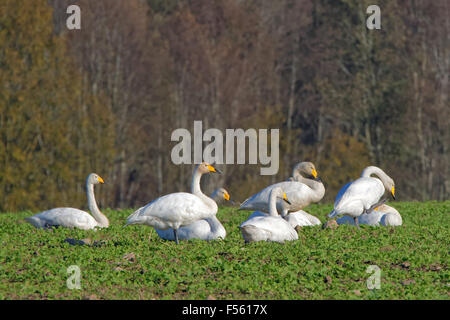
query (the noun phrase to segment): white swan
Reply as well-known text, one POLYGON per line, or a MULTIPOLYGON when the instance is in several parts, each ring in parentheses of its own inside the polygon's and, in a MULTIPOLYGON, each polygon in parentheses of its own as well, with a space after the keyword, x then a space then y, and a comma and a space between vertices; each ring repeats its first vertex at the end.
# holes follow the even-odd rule
POLYGON ((174 238, 178 245, 178 237, 177 230, 181 227, 189 225, 199 220, 210 218, 216 215, 218 207, 215 201, 203 194, 200 188, 200 179, 203 174, 211 172, 221 172, 205 162, 203 162, 195 168, 192 180, 191 189, 191 193, 179 192, 166 195, 156 199, 145 206, 136 211, 127 218, 126 226, 134 224, 145 224, 161 230, 173 229, 174 238))
POLYGON ((269 215, 260 212, 255 214, 240 225, 242 235, 246 243, 257 241, 269 241, 282 242, 286 240, 298 240, 298 235, 296 231, 288 222, 278 215, 276 204, 277 198, 283 199, 289 203, 286 195, 280 187, 276 187, 271 190, 269 200, 269 215))
POLYGON ((354 181, 346 184, 339 192, 334 203, 334 209, 328 216, 331 218, 337 215, 346 215, 351 217, 355 220, 355 224, 359 229, 359 223, 358 218, 364 213, 370 212, 375 208, 381 205, 385 201, 379 201, 384 194, 385 190, 389 191, 395 200, 395 182, 384 171, 377 167, 373 166, 369 166, 363 170, 361 177, 354 181), (376 178, 370 176, 374 173, 378 177, 376 178))
MULTIPOLYGON (((179 240, 185 240, 194 239, 207 240, 207 241, 221 238, 223 240, 226 236, 226 230, 215 215, 213 217, 197 221, 187 226, 179 228, 177 233, 179 240)), ((230 201, 229 193, 223 188, 218 188, 213 193, 211 197, 217 202, 224 200, 230 201)), ((174 241, 174 233, 172 229, 160 230, 155 228, 155 230, 162 239, 174 241)))
POLYGON ((42 212, 30 217, 25 218, 25 220, 37 228, 47 228, 53 226, 59 226, 69 228, 77 228, 85 230, 92 229, 96 227, 105 228, 109 226, 109 221, 106 216, 101 213, 96 203, 94 193, 94 184, 103 183, 105 182, 99 175, 92 173, 86 178, 86 183, 88 206, 91 212, 92 216, 87 212, 74 208, 56 208, 42 212))
POLYGON ((293 172, 293 177, 298 181, 286 181, 274 184, 267 187, 258 193, 252 196, 243 202, 240 207, 240 210, 259 210, 265 212, 269 212, 269 195, 272 190, 277 187, 281 187, 286 194, 291 204, 289 205, 282 203, 282 201, 277 201, 277 209, 282 212, 282 216, 286 216, 289 211, 297 211, 303 209, 311 203, 318 202, 323 198, 325 191, 323 184, 318 177, 315 167, 311 162, 301 162, 294 167, 293 172), (304 174, 315 179, 307 178, 302 175, 304 174))
MULTIPOLYGON (((364 213, 359 217, 358 222, 360 224, 364 224, 374 226, 398 226, 402 225, 402 218, 399 212, 394 208, 390 206, 383 204, 376 208, 375 208, 368 213, 364 213)), ((344 216, 336 219, 337 224, 342 224, 355 225, 354 219, 348 216, 344 216)))

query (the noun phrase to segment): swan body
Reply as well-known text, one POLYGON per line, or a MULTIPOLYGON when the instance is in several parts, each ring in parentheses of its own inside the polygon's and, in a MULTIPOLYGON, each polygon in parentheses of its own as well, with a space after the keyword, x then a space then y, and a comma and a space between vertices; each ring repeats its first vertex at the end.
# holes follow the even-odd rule
POLYGON ((242 223, 240 227, 242 235, 246 243, 258 241, 272 241, 281 243, 287 240, 298 240, 298 235, 294 228, 285 220, 280 216, 278 214, 276 210, 276 203, 277 197, 283 196, 284 199, 287 200, 286 194, 278 186, 271 191, 269 200, 270 202, 269 216, 261 212, 254 212, 249 219, 242 223))
POLYGON ((93 229, 97 227, 109 227, 109 220, 99 210, 95 201, 94 192, 94 184, 104 183, 103 179, 95 173, 91 173, 86 180, 88 204, 92 215, 87 212, 74 208, 67 208, 69 207, 51 209, 37 214, 33 216, 25 218, 25 220, 37 228, 48 228, 52 226, 58 227, 59 226, 69 228, 76 228, 84 230, 93 229))
POLYGON ((202 193, 200 189, 200 179, 203 174, 211 172, 218 172, 215 168, 204 162, 196 166, 193 176, 191 187, 192 193, 181 192, 169 194, 161 197, 153 201, 136 211, 127 218, 127 222, 125 226, 136 224, 145 224, 160 230, 173 229, 174 238, 178 245, 178 237, 177 233, 178 228, 189 225, 199 220, 210 218, 216 215, 218 208, 216 202, 202 193))
MULTIPOLYGON (((182 227, 178 229, 178 239, 183 240, 196 239, 205 240, 224 239, 226 236, 226 230, 215 215, 213 217, 200 220, 196 221, 189 225, 182 227)), ((224 199, 228 201, 230 199, 229 194, 225 189, 221 188, 215 190, 211 196, 216 202, 224 199)), ((168 240, 175 240, 173 230, 171 229, 162 230, 155 228, 155 230, 159 236, 163 239, 168 240)))
POLYGON ((392 179, 378 167, 370 166, 363 170, 361 177, 354 181, 346 184, 339 192, 334 203, 334 210, 329 215, 331 218, 337 215, 346 215, 355 219, 355 223, 358 227, 358 219, 362 214, 370 211, 379 205, 381 197, 383 196, 386 190, 390 191, 393 197, 395 198, 395 185, 392 179), (371 177, 371 175, 376 173, 377 177, 371 177))
POLYGON ((276 202, 277 210, 282 212, 282 216, 286 216, 289 211, 297 211, 308 206, 310 203, 319 201, 323 198, 325 191, 323 184, 317 176, 317 172, 313 164, 309 162, 303 162, 296 165, 294 169, 293 176, 290 180, 296 180, 294 181, 286 181, 277 183, 267 187, 258 193, 250 197, 241 204, 240 209, 243 210, 256 210, 264 212, 269 212, 269 197, 272 190, 276 188, 281 188, 286 194, 291 204, 290 205, 284 204, 281 200, 276 202), (302 177, 301 172, 315 178, 315 180, 302 177))

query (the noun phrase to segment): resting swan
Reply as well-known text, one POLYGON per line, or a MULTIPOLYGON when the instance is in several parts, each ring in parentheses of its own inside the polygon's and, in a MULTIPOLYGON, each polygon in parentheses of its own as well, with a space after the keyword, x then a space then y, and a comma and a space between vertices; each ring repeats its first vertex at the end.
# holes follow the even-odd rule
POLYGON ((218 207, 215 201, 203 194, 200 188, 200 179, 203 174, 211 172, 221 172, 209 164, 203 162, 196 166, 194 171, 192 180, 191 189, 192 193, 180 192, 169 194, 156 199, 145 206, 136 211, 127 218, 126 226, 134 224, 143 224, 152 226, 156 229, 166 230, 170 228, 173 229, 174 239, 178 245, 178 237, 177 230, 181 227, 189 225, 199 220, 210 218, 216 215, 218 207))
MULTIPOLYGON (((375 208, 368 213, 365 213, 360 216, 358 220, 359 224, 363 224, 375 226, 398 226, 402 225, 402 218, 399 212, 394 208, 385 204, 383 204, 376 208, 375 208)), ((355 221, 348 216, 344 216, 337 219, 336 221, 338 224, 342 224, 355 225, 355 221)))
POLYGON ((260 212, 256 213, 251 217, 240 225, 242 235, 246 243, 257 241, 269 241, 282 242, 286 240, 298 240, 298 235, 296 231, 288 222, 278 215, 276 204, 277 198, 280 198, 289 203, 286 195, 280 187, 276 187, 271 190, 269 198, 269 208, 270 206, 269 215, 266 215, 260 212))
MULTIPOLYGON (((207 241, 220 238, 223 239, 226 237, 226 230, 220 222, 215 215, 213 217, 197 221, 187 226, 179 228, 177 233, 179 241, 180 240, 198 239, 207 241)), ((225 199, 225 200, 229 201, 230 199, 229 193, 223 188, 217 188, 211 196, 216 202, 218 202, 225 199)), ((174 241, 174 234, 172 229, 160 230, 155 228, 155 230, 162 239, 174 241)))
POLYGON ((74 208, 55 208, 42 212, 30 217, 25 218, 25 220, 37 228, 47 228, 53 226, 59 226, 69 228, 76 228, 85 230, 92 229, 96 227, 105 228, 109 226, 109 221, 106 216, 101 213, 96 203, 94 193, 94 184, 102 183, 103 185, 104 181, 99 175, 92 173, 86 178, 86 183, 88 206, 92 214, 92 216, 87 212, 74 208))
POLYGON ((241 210, 259 210, 265 212, 269 212, 269 195, 272 190, 277 187, 281 187, 286 194, 291 204, 287 205, 278 200, 276 204, 277 210, 282 212, 282 217, 286 216, 289 211, 297 211, 303 209, 311 203, 318 202, 323 198, 325 191, 323 184, 318 177, 314 164, 310 162, 301 162, 294 167, 293 172, 293 176, 296 181, 286 181, 274 184, 267 187, 258 193, 252 196, 243 202, 240 207, 241 210), (304 174, 315 179, 306 178, 302 175, 304 174))
POLYGON ((369 166, 363 170, 361 177, 354 181, 346 184, 339 192, 334 203, 334 210, 328 215, 331 218, 337 215, 346 215, 351 217, 355 220, 355 224, 359 229, 359 223, 358 218, 364 213, 370 212, 375 208, 381 205, 385 201, 379 201, 384 194, 385 190, 389 191, 395 200, 395 182, 384 171, 377 167, 373 166, 369 166), (378 177, 370 177, 373 173, 378 177))

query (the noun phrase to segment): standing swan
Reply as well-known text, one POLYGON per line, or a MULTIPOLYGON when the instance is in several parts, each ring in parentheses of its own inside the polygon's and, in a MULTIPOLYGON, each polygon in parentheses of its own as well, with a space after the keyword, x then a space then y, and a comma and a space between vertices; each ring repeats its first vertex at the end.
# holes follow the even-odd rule
POLYGON ((91 211, 92 216, 87 212, 74 208, 56 208, 42 212, 31 217, 25 218, 25 220, 37 228, 47 228, 53 226, 59 226, 69 228, 76 228, 85 230, 94 229, 95 227, 106 228, 109 226, 109 221, 106 216, 102 214, 97 205, 94 194, 94 184, 104 183, 104 180, 98 175, 94 173, 91 173, 86 180, 87 197, 89 210, 91 211))
POLYGON ((282 217, 286 216, 289 211, 297 211, 303 209, 311 203, 318 202, 324 197, 325 189, 323 184, 318 177, 314 164, 310 162, 301 162, 294 167, 293 172, 293 181, 286 181, 274 184, 267 187, 258 193, 252 196, 243 202, 240 207, 241 210, 259 210, 265 212, 269 212, 269 196, 272 190, 277 187, 281 187, 286 194, 291 204, 287 205, 278 200, 276 204, 278 211, 282 211, 282 217), (315 179, 305 178, 303 174, 315 179))
POLYGON ((280 216, 278 214, 276 204, 277 198, 280 198, 289 203, 286 195, 280 187, 276 187, 271 190, 269 200, 269 215, 258 213, 253 213, 253 217, 251 217, 240 225, 242 235, 246 243, 257 241, 273 241, 281 243, 286 240, 298 240, 298 235, 294 228, 285 220, 280 216))
POLYGON ((127 218, 127 222, 125 226, 135 224, 143 224, 152 226, 156 229, 160 229, 165 230, 170 228, 173 229, 174 237, 177 244, 179 243, 177 231, 180 227, 190 225, 196 221, 212 217, 216 215, 218 208, 216 202, 202 193, 200 186, 200 179, 203 174, 211 172, 221 172, 205 162, 203 162, 195 168, 192 180, 191 189, 191 193, 179 192, 166 195, 159 198, 153 201, 136 211, 127 218))
MULTIPOLYGON (((213 217, 199 220, 187 226, 179 228, 177 233, 179 241, 180 240, 198 239, 207 241, 220 238, 223 239, 226 237, 226 230, 220 222, 215 215, 213 217)), ((224 188, 220 188, 215 190, 211 196, 216 202, 220 201, 224 199, 229 201, 230 197, 228 192, 224 188)), ((155 230, 159 236, 163 239, 172 241, 175 240, 173 231, 172 229, 160 230, 155 228, 155 230)))
POLYGON ((370 212, 384 202, 380 200, 386 190, 390 192, 395 200, 395 182, 384 171, 377 167, 373 166, 369 166, 363 170, 361 177, 354 181, 346 184, 339 192, 334 203, 334 210, 328 215, 331 218, 337 215, 347 215, 353 218, 357 227, 359 228, 359 223, 358 218, 364 213, 370 212), (376 178, 370 176, 374 173, 378 177, 376 178))

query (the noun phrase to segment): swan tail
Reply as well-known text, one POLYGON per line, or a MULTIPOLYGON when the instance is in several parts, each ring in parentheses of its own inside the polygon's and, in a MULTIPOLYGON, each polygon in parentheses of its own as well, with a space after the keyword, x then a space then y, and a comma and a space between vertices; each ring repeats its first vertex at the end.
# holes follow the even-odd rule
POLYGON ((330 218, 331 218, 335 217, 338 213, 336 210, 334 210, 327 216, 330 218))
POLYGON ((241 204, 240 205, 240 206, 238 210, 249 210, 253 209, 251 205, 249 205, 250 200, 254 199, 252 198, 254 197, 251 197, 247 199, 241 204))
POLYGON ((134 216, 130 216, 127 220, 127 223, 123 226, 125 227, 131 225, 138 224, 142 224, 143 219, 142 219, 139 217, 134 216))
POLYGON ((140 215, 141 212, 144 207, 142 207, 138 209, 137 210, 127 217, 127 223, 123 226, 125 227, 129 225, 138 224, 142 224, 143 220, 141 216, 140 215))
POLYGON ((26 217, 25 220, 26 221, 31 224, 37 228, 44 228, 45 226, 45 221, 42 220, 36 217, 32 216, 33 217, 26 217))

